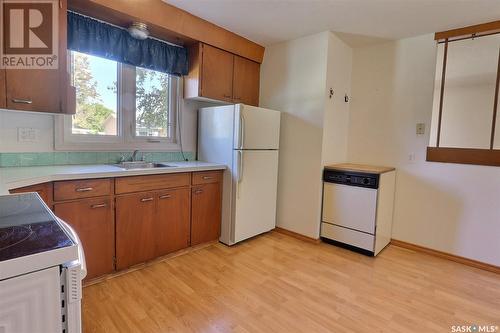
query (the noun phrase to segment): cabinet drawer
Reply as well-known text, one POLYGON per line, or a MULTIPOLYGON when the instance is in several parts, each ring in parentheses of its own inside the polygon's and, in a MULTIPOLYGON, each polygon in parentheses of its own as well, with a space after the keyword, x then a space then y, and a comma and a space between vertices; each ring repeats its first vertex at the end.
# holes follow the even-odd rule
POLYGON ((88 180, 62 181, 54 183, 54 201, 70 200, 75 199, 92 197, 110 195, 112 192, 112 179, 92 179, 88 180))
POLYGON ((196 172, 192 174, 192 184, 195 185, 211 183, 217 183, 222 181, 222 171, 206 171, 204 172, 196 172))
POLYGON ((177 173, 173 174, 152 175, 144 176, 138 176, 115 178, 115 190, 116 194, 120 194, 143 191, 158 190, 177 187, 188 186, 190 185, 190 173, 177 173))

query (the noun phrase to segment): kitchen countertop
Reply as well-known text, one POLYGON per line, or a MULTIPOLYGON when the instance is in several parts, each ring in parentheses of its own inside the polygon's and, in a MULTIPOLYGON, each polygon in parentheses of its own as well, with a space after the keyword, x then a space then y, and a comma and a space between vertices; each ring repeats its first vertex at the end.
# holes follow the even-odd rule
POLYGON ((144 169, 125 170, 119 167, 112 165, 73 165, 51 166, 21 167, 14 167, 0 168, 0 195, 9 194, 8 190, 23 187, 52 181, 84 179, 144 175, 189 172, 216 170, 222 170, 226 169, 226 165, 198 161, 180 162, 164 162, 158 161, 158 163, 164 163, 172 167, 144 169))
POLYGON ((385 173, 388 172, 393 171, 396 169, 394 167, 378 166, 367 165, 359 164, 347 163, 343 163, 341 164, 328 165, 324 168, 331 170, 335 170, 355 172, 359 172, 379 174, 385 173))

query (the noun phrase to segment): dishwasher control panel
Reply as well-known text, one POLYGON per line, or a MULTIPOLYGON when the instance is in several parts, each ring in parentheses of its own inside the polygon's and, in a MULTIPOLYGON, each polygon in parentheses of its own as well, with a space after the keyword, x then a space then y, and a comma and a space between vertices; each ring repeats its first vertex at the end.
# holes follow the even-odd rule
POLYGON ((334 170, 325 169, 323 173, 323 178, 324 182, 334 183, 367 188, 377 189, 379 185, 379 174, 364 173, 344 171, 334 170))

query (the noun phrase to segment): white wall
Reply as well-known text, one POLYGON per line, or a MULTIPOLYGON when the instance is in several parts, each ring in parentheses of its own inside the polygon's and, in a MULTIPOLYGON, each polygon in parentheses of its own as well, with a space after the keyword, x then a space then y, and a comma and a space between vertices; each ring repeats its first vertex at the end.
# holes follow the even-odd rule
POLYGON ((416 136, 415 123, 426 123, 426 129, 430 128, 432 110, 436 47, 432 34, 353 50, 352 97, 350 112, 348 153, 349 161, 394 166, 398 169, 393 231, 393 238, 495 265, 500 265, 500 210, 498 202, 500 195, 500 168, 452 164, 432 163, 425 161, 425 153, 429 138, 429 130, 425 136, 416 136), (410 163, 408 155, 415 153, 416 160, 410 163))
MULTIPOLYGON (((54 116, 49 114, 36 113, 0 110, 0 152, 50 152, 54 151, 54 116), (24 143, 18 142, 17 135, 17 131, 18 127, 29 127, 39 129, 39 141, 35 143, 24 143)), ((184 100, 183 104, 182 125, 182 131, 183 147, 186 152, 196 152, 197 128, 197 109, 210 104, 194 101, 184 100)))
POLYGON ((280 141, 277 214, 277 226, 311 237, 317 238, 319 234, 321 187, 321 165, 322 141, 328 44, 328 34, 326 32, 266 47, 264 58, 261 69, 260 105, 264 107, 282 111, 280 141))
POLYGON ((325 108, 323 128, 322 153, 322 166, 338 163, 345 162, 347 158, 348 138, 349 108, 350 104, 345 102, 345 95, 351 96, 352 48, 332 33, 329 33, 327 71, 326 81, 325 108), (331 87, 334 93, 331 100, 329 90, 331 87))
POLYGON ((345 161, 347 156, 347 137, 349 114, 349 104, 344 102, 345 93, 350 94, 352 49, 330 31, 313 35, 274 45, 266 48, 264 59, 261 69, 261 87, 260 96, 261 106, 282 111, 282 120, 280 140, 280 148, 277 213, 277 226, 314 238, 319 237, 321 215, 322 165, 345 161), (331 100, 328 93, 330 87, 335 91, 331 100))

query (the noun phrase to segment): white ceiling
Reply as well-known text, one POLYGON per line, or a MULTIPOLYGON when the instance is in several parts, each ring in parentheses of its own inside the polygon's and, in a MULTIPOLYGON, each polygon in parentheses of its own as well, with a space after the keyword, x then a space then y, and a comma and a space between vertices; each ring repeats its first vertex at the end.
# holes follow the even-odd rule
POLYGON ((374 41, 372 39, 360 38, 352 35, 360 35, 386 39, 396 39, 492 21, 500 19, 500 0, 162 0, 265 46, 275 43, 327 30, 346 33, 343 36, 354 44, 361 44, 374 41))

